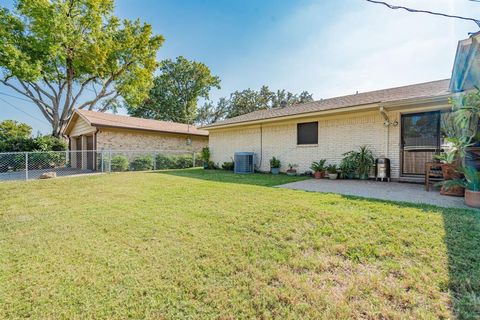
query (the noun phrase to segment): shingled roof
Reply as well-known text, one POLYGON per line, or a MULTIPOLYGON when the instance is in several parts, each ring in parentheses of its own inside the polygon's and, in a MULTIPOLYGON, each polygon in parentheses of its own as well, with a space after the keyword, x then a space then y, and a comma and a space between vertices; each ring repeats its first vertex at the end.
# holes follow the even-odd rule
POLYGON ((282 108, 277 108, 257 111, 243 115, 220 121, 204 127, 206 129, 221 126, 232 125, 246 122, 291 116, 301 114, 305 114, 322 111, 338 109, 377 103, 395 102, 405 100, 444 96, 449 94, 449 89, 450 79, 435 81, 405 86, 355 94, 326 99, 282 108))
MULTIPOLYGON (((76 110, 74 111, 91 125, 97 127, 103 127, 118 128, 134 130, 139 130, 172 133, 193 135, 204 136, 208 136, 208 131, 199 129, 194 126, 180 123, 146 119, 100 112, 84 110, 76 110)), ((69 126, 68 125, 66 131, 67 131, 69 126)))

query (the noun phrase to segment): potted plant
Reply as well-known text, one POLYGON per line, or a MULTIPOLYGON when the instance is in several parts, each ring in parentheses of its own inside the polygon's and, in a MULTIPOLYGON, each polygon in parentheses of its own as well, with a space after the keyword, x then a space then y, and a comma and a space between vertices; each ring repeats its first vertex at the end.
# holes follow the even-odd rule
POLYGON ((295 164, 288 164, 289 169, 286 172, 287 175, 291 176, 295 176, 297 174, 297 170, 295 169, 293 169, 299 165, 295 164))
POLYGON ((207 146, 203 148, 202 147, 201 154, 201 158, 203 161, 203 168, 205 169, 209 169, 210 165, 210 151, 208 146, 207 146))
POLYGON ((329 179, 334 180, 338 178, 338 169, 337 165, 333 164, 327 166, 327 171, 329 179))
POLYGON ((351 155, 355 161, 357 168, 357 172, 360 179, 364 180, 368 180, 372 166, 374 165, 375 161, 372 151, 365 145, 360 147, 359 151, 354 151, 351 155))
POLYGON ((275 157, 272 157, 272 159, 270 159, 270 163, 271 173, 275 175, 279 174, 281 164, 280 160, 275 157))
POLYGON ((314 173, 314 178, 316 179, 320 179, 324 177, 325 167, 326 159, 322 159, 316 162, 312 162, 310 168, 314 173))
POLYGON ((471 207, 480 208, 480 172, 474 167, 469 166, 465 167, 461 167, 460 172, 464 174, 464 178, 457 179, 445 181, 444 180, 443 185, 447 190, 453 187, 460 187, 465 188, 465 204, 471 207))
POLYGON ((356 166, 357 167, 355 160, 355 157, 349 156, 345 156, 342 160, 339 167, 340 175, 341 179, 354 179, 355 177, 356 166))

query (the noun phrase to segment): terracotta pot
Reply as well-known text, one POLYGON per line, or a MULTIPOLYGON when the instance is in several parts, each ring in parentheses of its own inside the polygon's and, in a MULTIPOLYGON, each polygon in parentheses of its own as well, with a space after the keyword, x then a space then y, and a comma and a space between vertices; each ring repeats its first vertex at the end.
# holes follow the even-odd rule
POLYGON ((443 176, 445 180, 450 180, 457 179, 461 177, 460 173, 456 171, 456 166, 452 164, 443 164, 442 166, 442 170, 443 176))
POLYGON ((440 192, 441 195, 450 196, 463 197, 465 193, 465 189, 459 186, 451 187, 448 190, 448 192, 442 185, 440 192))
POLYGON ((316 171, 314 174, 314 178, 317 179, 322 179, 324 176, 324 172, 320 171, 316 171))
POLYGON ((472 207, 476 208, 480 208, 480 192, 478 191, 472 191, 467 189, 466 191, 465 189, 465 198, 464 200, 466 205, 472 207))

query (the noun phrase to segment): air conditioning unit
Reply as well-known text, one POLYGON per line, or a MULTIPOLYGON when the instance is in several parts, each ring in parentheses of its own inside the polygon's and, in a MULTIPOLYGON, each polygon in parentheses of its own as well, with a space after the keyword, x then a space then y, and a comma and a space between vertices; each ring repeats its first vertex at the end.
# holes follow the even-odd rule
POLYGON ((234 155, 234 172, 237 173, 243 174, 250 173, 254 173, 254 155, 256 155, 252 152, 236 152, 234 155))

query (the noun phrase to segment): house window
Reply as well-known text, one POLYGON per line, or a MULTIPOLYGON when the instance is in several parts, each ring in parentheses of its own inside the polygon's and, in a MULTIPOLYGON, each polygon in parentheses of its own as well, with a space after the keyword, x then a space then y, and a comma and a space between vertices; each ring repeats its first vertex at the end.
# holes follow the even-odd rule
POLYGON ((298 123, 297 126, 297 144, 300 145, 318 144, 318 122, 310 122, 308 123, 298 123))

